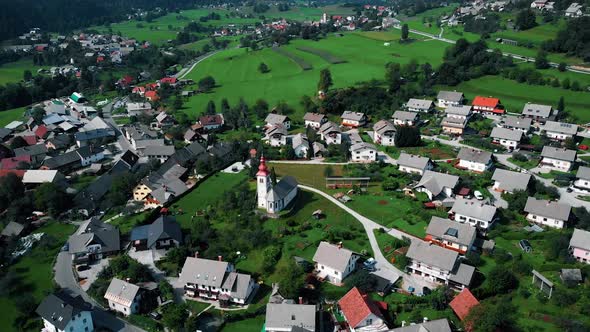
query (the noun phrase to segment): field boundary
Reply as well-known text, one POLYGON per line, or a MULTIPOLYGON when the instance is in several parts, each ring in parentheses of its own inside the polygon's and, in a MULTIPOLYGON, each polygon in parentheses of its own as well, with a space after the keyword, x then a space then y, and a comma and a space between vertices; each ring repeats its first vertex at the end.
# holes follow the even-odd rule
POLYGON ((295 48, 298 50, 315 55, 320 57, 324 60, 332 64, 338 64, 347 62, 347 61, 330 53, 330 52, 305 46, 300 46, 295 48))
POLYGON ((272 49, 273 51, 282 55, 288 58, 300 66, 301 69, 305 71, 313 69, 313 66, 309 63, 307 62, 303 59, 279 47, 273 47, 272 49))

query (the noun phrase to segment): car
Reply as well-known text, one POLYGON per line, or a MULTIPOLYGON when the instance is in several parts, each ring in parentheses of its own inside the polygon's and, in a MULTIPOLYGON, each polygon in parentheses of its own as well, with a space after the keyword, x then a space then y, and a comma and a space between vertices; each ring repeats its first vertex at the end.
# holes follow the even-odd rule
POLYGON ((363 264, 363 269, 370 271, 374 271, 376 270, 375 266, 377 262, 374 258, 368 258, 363 264))
POLYGON ((568 187, 566 190, 567 193, 570 193, 574 190, 570 187, 568 187))
POLYGON ((475 190, 477 191, 474 191, 474 197, 478 200, 483 200, 484 198, 483 194, 479 191, 475 190))
POLYGON ((155 311, 154 311, 150 313, 149 312, 149 316, 155 320, 160 320, 162 316, 161 315, 161 314, 155 311))
POLYGON ((76 270, 80 272, 83 271, 89 270, 91 268, 87 265, 85 264, 83 265, 78 265, 76 268, 76 270))
POLYGON ((69 251, 69 243, 66 243, 62 246, 61 251, 65 251, 63 252, 69 251))
POLYGON ((529 241, 525 239, 519 241, 519 246, 524 252, 529 253, 532 251, 532 247, 529 241))

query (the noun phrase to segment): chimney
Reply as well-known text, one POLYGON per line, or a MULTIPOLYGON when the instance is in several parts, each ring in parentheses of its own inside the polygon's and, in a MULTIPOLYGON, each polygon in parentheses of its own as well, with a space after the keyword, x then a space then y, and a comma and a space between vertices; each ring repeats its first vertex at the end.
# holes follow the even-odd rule
POLYGON ((200 257, 199 256, 199 251, 195 251, 194 256, 196 258, 200 257))
POLYGON ((218 261, 220 262, 224 261, 222 259, 224 258, 220 255, 218 257, 218 261))
POLYGON ((338 246, 338 249, 342 249, 342 241, 340 241, 337 246, 338 246))
POLYGON ((299 303, 300 305, 304 304, 303 301, 303 297, 300 296, 298 299, 299 299, 299 303))

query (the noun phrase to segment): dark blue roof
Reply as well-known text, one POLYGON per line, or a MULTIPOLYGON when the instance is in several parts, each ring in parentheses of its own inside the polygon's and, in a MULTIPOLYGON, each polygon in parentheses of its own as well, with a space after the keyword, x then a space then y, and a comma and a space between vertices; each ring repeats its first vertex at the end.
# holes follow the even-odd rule
POLYGON ((141 225, 143 226, 139 226, 132 229, 131 234, 130 240, 132 241, 141 240, 147 240, 148 238, 148 234, 150 226, 151 225, 141 225))

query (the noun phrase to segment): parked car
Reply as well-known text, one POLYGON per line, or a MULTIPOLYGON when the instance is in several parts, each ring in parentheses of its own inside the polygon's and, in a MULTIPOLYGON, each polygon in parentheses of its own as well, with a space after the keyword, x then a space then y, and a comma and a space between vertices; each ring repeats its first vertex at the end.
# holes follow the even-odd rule
POLYGON ((79 272, 89 270, 90 268, 89 266, 84 264, 85 265, 78 265, 76 268, 77 271, 79 272))
POLYGON ((363 269, 370 271, 372 271, 376 270, 375 266, 377 262, 374 258, 368 258, 363 264, 363 269))
POLYGON ((479 191, 475 190, 477 191, 474 191, 474 197, 478 200, 483 200, 484 198, 483 194, 479 191))
POLYGON ((519 241, 519 245, 521 249, 522 250, 527 253, 529 253, 532 251, 532 247, 529 241, 525 239, 519 241))

